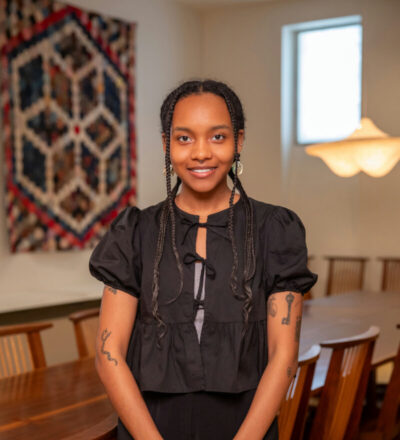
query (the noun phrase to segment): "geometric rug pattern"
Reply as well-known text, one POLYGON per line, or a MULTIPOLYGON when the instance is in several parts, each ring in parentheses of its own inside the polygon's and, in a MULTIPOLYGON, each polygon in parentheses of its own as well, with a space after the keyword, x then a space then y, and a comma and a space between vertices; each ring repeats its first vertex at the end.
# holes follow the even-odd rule
POLYGON ((5 168, 6 214, 11 252, 64 250, 90 248, 96 244, 120 210, 128 205, 135 205, 136 188, 136 162, 134 108, 135 25, 48 0, 0 0, 1 100, 3 115, 1 126, 5 168))

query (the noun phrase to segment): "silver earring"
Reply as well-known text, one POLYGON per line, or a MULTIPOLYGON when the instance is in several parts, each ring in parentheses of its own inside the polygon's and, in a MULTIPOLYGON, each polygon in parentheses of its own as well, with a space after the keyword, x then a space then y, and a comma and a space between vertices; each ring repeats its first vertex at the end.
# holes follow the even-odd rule
MULTIPOLYGON (((170 174, 173 176, 175 174, 174 170, 172 166, 172 165, 171 163, 169 167, 170 169, 170 174)), ((166 175, 166 168, 164 165, 163 171, 163 175, 166 175)))
POLYGON ((238 167, 237 171, 237 175, 241 175, 243 172, 243 168, 244 168, 242 163, 239 159, 237 162, 235 161, 232 166, 232 170, 234 174, 235 172, 236 164, 236 162, 238 167))

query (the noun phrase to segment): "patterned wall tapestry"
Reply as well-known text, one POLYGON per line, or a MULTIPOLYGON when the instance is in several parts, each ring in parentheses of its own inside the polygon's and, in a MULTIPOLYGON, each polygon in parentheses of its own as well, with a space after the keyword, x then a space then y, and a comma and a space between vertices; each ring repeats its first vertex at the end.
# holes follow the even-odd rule
POLYGON ((134 103, 134 24, 122 22, 48 0, 0 0, 0 39, 2 84, 1 95, 3 111, 2 138, 4 144, 6 173, 6 202, 10 247, 12 251, 57 250, 91 248, 103 234, 110 222, 124 206, 135 203, 135 162, 134 103))

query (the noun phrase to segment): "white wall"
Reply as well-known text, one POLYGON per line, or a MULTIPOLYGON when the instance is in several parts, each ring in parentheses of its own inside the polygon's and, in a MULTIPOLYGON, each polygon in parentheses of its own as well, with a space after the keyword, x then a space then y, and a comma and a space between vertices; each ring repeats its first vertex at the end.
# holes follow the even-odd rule
MULTIPOLYGON (((288 206, 298 212, 306 226, 309 252, 317 257, 313 267, 321 277, 315 293, 321 294, 325 284, 326 266, 321 256, 329 253, 379 255, 399 255, 400 235, 396 232, 400 217, 397 189, 400 181, 400 165, 385 178, 375 179, 360 175, 345 180, 333 175, 319 159, 306 156, 301 149, 292 149, 289 179, 282 182, 280 124, 281 27, 286 24, 325 18, 357 14, 362 15, 364 27, 364 98, 368 113, 382 129, 393 135, 400 135, 399 113, 400 99, 400 54, 398 50, 400 35, 398 23, 400 4, 397 0, 282 0, 278 2, 255 3, 198 10, 167 0, 71 0, 72 4, 119 18, 137 22, 136 49, 136 114, 138 169, 138 206, 143 207, 159 201, 164 194, 163 163, 159 134, 159 107, 168 90, 182 80, 201 74, 228 81, 242 97, 247 115, 247 135, 243 158, 245 169, 243 180, 249 195, 258 199, 288 206)), ((90 251, 9 255, 3 210, 0 215, 0 311, 100 297, 102 287, 88 275, 87 266, 90 251)), ((367 287, 377 288, 380 271, 379 263, 375 262, 368 268, 367 287)))
MULTIPOLYGON (((163 157, 160 139, 159 108, 166 93, 181 81, 199 74, 201 63, 201 16, 188 6, 162 0, 72 0, 68 3, 90 10, 137 23, 136 44, 136 111, 138 174, 137 190, 138 194, 138 206, 141 207, 158 202, 165 194, 162 171, 163 167, 163 157)), ((80 300, 101 297, 101 285, 88 274, 88 259, 90 251, 18 254, 9 255, 5 223, 4 208, 0 213, 0 312, 27 308, 43 305, 58 304, 80 300)))
MULTIPOLYGON (((136 49, 136 110, 138 173, 138 206, 143 207, 158 202, 165 193, 162 173, 163 161, 159 133, 159 107, 168 90, 182 80, 201 74, 228 81, 242 98, 247 114, 247 133, 243 159, 245 167, 243 181, 250 196, 268 202, 286 205, 298 212, 306 226, 309 252, 317 257, 312 267, 321 276, 315 294, 322 294, 326 275, 326 268, 321 256, 329 253, 379 255, 399 255, 400 235, 397 230, 400 219, 400 204, 397 190, 400 186, 400 165, 385 178, 375 179, 362 175, 344 180, 332 174, 320 160, 305 155, 301 149, 292 150, 289 179, 282 182, 280 125, 281 27, 286 24, 338 16, 362 14, 364 27, 364 93, 368 103, 368 113, 379 127, 393 135, 400 135, 400 53, 398 49, 400 41, 400 3, 396 0, 291 0, 198 10, 166 0, 71 0, 70 3, 119 18, 137 22, 136 49)), ((101 297, 101 285, 89 276, 87 266, 90 251, 9 255, 5 230, 4 210, 0 210, 0 312, 50 304, 57 304, 101 297)), ((71 323, 64 318, 51 319, 56 327, 43 333, 46 354, 49 365, 77 357, 71 323)), ((368 269, 367 286, 376 289, 380 273, 378 264, 374 263, 368 269)))
MULTIPOLYGON (((298 212, 306 227, 309 252, 317 257, 311 266, 319 275, 319 282, 313 292, 319 296, 324 292, 326 279, 326 263, 321 257, 328 254, 365 255, 375 257, 379 255, 400 255, 400 235, 398 231, 400 220, 400 164, 387 176, 380 179, 359 175, 345 179, 332 174, 321 160, 306 155, 301 148, 291 148, 288 180, 282 180, 280 125, 281 61, 281 29, 283 25, 313 20, 359 14, 363 17, 363 88, 364 109, 380 128, 392 135, 400 136, 400 27, 398 23, 400 15, 400 3, 396 0, 298 0, 283 0, 261 4, 250 4, 232 7, 216 7, 203 12, 203 73, 207 76, 224 79, 230 83, 242 98, 247 112, 247 138, 242 156, 245 168, 242 180, 249 195, 264 201, 288 206, 298 212)), ((377 289, 381 265, 374 259, 367 267, 366 288, 377 289)))

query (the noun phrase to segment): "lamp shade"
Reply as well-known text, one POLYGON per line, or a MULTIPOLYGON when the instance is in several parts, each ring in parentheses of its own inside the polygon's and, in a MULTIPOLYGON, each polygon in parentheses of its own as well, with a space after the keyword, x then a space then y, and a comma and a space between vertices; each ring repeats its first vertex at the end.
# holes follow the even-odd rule
POLYGON ((342 177, 350 177, 362 171, 373 177, 380 177, 390 172, 400 158, 400 137, 391 137, 378 128, 369 118, 365 117, 361 119, 360 126, 350 135, 346 138, 340 141, 317 144, 311 145, 306 147, 307 154, 314 156, 320 157, 333 172, 342 177))

